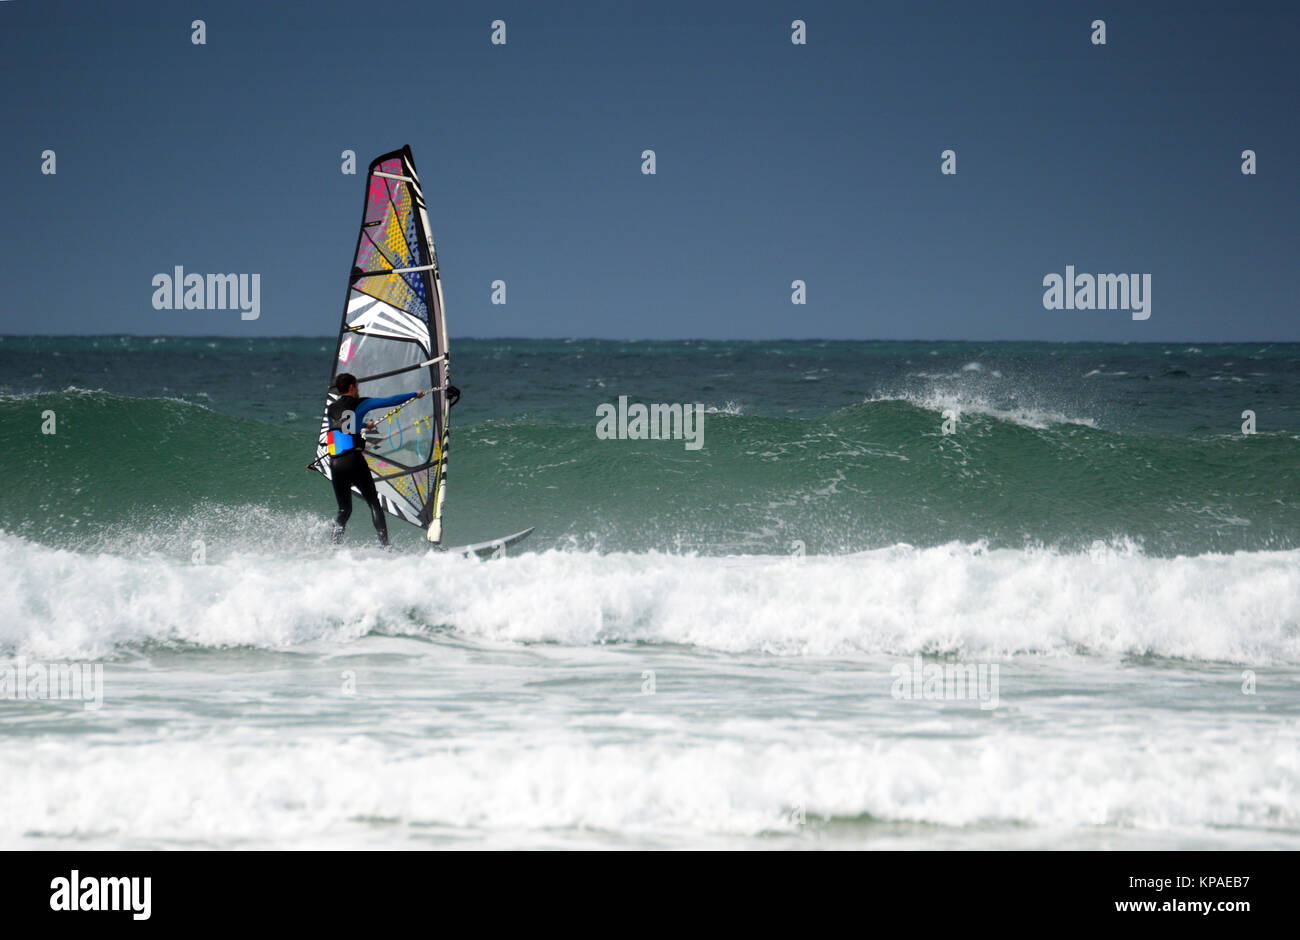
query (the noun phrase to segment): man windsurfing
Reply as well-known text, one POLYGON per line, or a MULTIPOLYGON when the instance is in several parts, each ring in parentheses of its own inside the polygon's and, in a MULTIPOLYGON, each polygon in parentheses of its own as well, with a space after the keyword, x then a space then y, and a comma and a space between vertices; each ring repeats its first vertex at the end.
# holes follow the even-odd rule
POLYGON ((382 398, 364 398, 359 396, 356 377, 348 372, 336 376, 334 387, 341 397, 328 406, 329 430, 327 437, 331 462, 330 475, 339 509, 332 535, 334 543, 340 542, 352 510, 352 486, 357 488, 370 508, 373 522, 381 545, 387 547, 388 539, 385 515, 371 473, 364 456, 365 437, 360 433, 361 424, 373 431, 374 421, 365 421, 365 415, 376 409, 394 407, 425 395, 424 390, 382 398))

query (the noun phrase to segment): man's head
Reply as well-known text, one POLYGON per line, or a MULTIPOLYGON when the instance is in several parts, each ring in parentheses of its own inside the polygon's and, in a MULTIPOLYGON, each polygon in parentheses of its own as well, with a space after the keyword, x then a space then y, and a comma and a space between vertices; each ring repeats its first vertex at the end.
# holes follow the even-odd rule
POLYGON ((345 396, 357 394, 357 381, 355 376, 350 373, 341 373, 336 378, 334 385, 335 390, 341 395, 345 396))

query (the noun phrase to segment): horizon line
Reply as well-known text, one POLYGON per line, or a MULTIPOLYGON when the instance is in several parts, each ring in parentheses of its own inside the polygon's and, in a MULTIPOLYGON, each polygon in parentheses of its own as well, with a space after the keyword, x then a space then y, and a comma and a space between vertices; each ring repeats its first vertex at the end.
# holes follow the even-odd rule
MULTIPOLYGON (((451 335, 450 341, 522 341, 672 343, 726 342, 735 343, 1032 343, 1061 345, 1082 344, 1137 345, 1165 345, 1173 343, 1198 343, 1227 345, 1250 344, 1297 344, 1300 339, 1233 339, 1181 338, 1158 340, 1038 339, 884 338, 784 337, 754 338, 728 337, 664 337, 538 336, 497 336, 451 335)), ((337 334, 286 334, 247 336, 227 334, 147 334, 114 332, 110 333, 0 333, 0 339, 126 338, 139 339, 238 340, 328 340, 337 338, 337 334)))

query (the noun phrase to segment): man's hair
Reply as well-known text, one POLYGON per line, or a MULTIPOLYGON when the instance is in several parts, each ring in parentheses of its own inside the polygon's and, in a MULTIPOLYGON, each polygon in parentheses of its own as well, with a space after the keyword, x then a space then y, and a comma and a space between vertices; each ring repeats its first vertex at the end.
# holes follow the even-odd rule
POLYGON ((348 390, 357 381, 355 376, 350 373, 342 373, 337 376, 334 385, 339 394, 346 394, 348 390))

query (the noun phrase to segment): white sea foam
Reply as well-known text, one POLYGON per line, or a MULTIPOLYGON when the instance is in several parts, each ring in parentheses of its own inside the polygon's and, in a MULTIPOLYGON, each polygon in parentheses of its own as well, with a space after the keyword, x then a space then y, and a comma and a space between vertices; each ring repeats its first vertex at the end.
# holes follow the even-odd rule
POLYGON ((361 734, 334 737, 225 731, 214 740, 159 740, 131 745, 52 740, 37 748, 11 740, 0 746, 0 758, 8 769, 0 783, 0 847, 11 848, 53 837, 114 844, 343 845, 417 837, 426 826, 512 835, 569 829, 601 831, 680 845, 708 836, 796 833, 807 820, 870 818, 958 827, 1011 825, 1080 830, 1099 826, 1141 832, 1239 827, 1293 834, 1300 821, 1295 795, 1300 786, 1300 757, 1293 728, 1270 738, 1201 741, 1150 734, 1140 739, 1103 734, 1086 741, 1003 732, 963 741, 935 737, 843 739, 815 733, 798 743, 730 738, 686 745, 665 734, 643 741, 603 744, 557 727, 535 741, 506 737, 423 741, 404 748, 361 734))
POLYGON ((949 411, 955 412, 959 418, 965 414, 977 414, 1035 429, 1045 429, 1054 425, 1071 424, 1089 427, 1097 427, 1095 419, 1088 417, 1074 417, 1053 409, 1029 406, 1007 407, 993 403, 983 396, 964 391, 948 391, 933 389, 920 394, 907 393, 895 395, 882 394, 869 398, 868 402, 902 401, 942 415, 949 411))
POLYGON ((618 641, 690 645, 713 650, 811 657, 944 650, 964 655, 1144 654, 1261 665, 1300 663, 1300 550, 1165 559, 1109 549, 1090 554, 1003 550, 958 544, 922 549, 902 545, 846 556, 716 558, 673 555, 550 551, 489 562, 433 554, 388 556, 372 551, 283 556, 242 551, 196 566, 165 557, 83 553, 52 549, 0 532, 0 561, 11 586, 0 598, 0 651, 57 659, 101 657, 124 645, 148 640, 202 645, 282 648, 320 639, 348 641, 374 631, 417 635, 430 627, 449 627, 470 637, 493 641, 576 645, 618 641))
POLYGON ((706 413, 711 415, 724 416, 737 416, 743 414, 743 406, 733 401, 727 401, 724 405, 720 406, 710 405, 706 406, 706 413))

